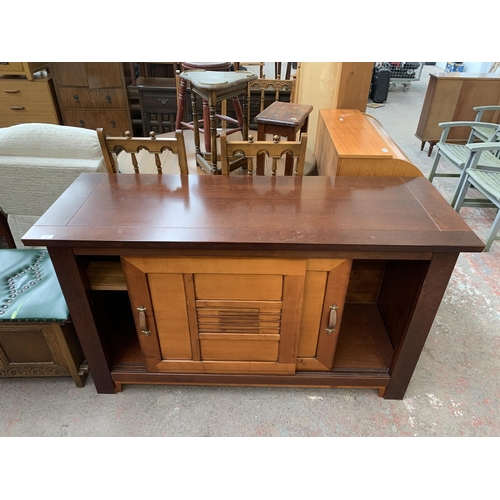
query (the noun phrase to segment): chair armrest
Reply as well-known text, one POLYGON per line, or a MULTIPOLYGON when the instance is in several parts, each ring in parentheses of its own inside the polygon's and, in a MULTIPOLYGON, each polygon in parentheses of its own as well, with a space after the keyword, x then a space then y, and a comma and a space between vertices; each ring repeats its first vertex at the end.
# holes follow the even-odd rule
POLYGON ((466 147, 472 151, 496 150, 500 150, 500 142, 486 142, 482 143, 474 143, 466 144, 466 147))
MULTIPOLYGON (((476 126, 480 123, 476 121, 455 121, 451 122, 442 122, 438 125, 444 129, 439 142, 445 143, 449 133, 450 129, 454 127, 472 127, 476 126)), ((486 122, 480 122, 482 126, 493 129, 491 130, 497 129, 500 125, 486 122)))
POLYGON ((484 111, 499 111, 500 109, 500 105, 490 105, 488 106, 477 106, 472 108, 477 112, 477 114, 475 120, 476 121, 480 122, 482 118, 484 111))

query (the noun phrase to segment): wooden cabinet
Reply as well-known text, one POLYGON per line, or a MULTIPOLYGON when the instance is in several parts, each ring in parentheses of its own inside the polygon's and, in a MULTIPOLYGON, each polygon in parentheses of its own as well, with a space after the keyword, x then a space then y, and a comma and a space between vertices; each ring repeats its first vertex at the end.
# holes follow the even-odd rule
POLYGON ((125 384, 179 384, 373 388, 390 400, 403 398, 460 252, 480 252, 485 246, 426 178, 376 177, 313 177, 175 176, 82 174, 22 239, 26 245, 47 245, 96 387, 99 393, 113 393, 125 384))
POLYGON ((174 78, 141 78, 137 78, 137 85, 142 121, 142 125, 144 136, 148 136, 151 131, 158 134, 170 132, 175 130, 175 125, 177 109, 177 91, 174 78))
POLYGON ((126 131, 132 131, 127 93, 123 71, 122 63, 95 62, 77 63, 66 62, 62 63, 54 63, 49 63, 55 83, 57 96, 63 119, 65 125, 92 129, 103 128, 107 135, 116 136, 124 136, 126 131))
POLYGON ((422 172, 414 165, 410 161, 404 153, 388 134, 377 119, 356 109, 322 109, 319 113, 315 151, 315 155, 319 175, 334 176, 388 176, 419 177, 423 176, 422 172))
MULTIPOLYGON (((473 109, 477 105, 500 105, 500 75, 495 73, 488 73, 480 74, 452 72, 454 73, 431 73, 415 136, 422 141, 421 147, 422 151, 427 141, 430 145, 428 155, 430 156, 433 147, 440 139, 443 130, 438 123, 452 121, 471 121, 475 119, 476 113, 473 109)), ((448 141, 460 143, 466 143, 470 133, 470 128, 462 127, 455 127, 449 132, 448 141)), ((491 111, 484 113, 482 121, 500 123, 500 114, 491 111)))
POLYGON ((32 122, 57 124, 61 123, 51 78, 45 73, 37 73, 32 80, 20 77, 0 76, 0 127, 5 127, 23 123, 28 123, 32 122))

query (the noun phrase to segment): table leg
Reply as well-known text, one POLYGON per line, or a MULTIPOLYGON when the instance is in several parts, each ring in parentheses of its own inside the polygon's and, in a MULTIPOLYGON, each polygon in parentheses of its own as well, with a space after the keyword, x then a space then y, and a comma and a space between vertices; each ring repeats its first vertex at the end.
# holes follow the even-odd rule
MULTIPOLYGON (((285 168, 285 176, 289 176, 293 175, 293 155, 289 154, 286 155, 285 168)), ((295 141, 296 139, 296 130, 295 128, 288 130, 287 141, 295 141)))

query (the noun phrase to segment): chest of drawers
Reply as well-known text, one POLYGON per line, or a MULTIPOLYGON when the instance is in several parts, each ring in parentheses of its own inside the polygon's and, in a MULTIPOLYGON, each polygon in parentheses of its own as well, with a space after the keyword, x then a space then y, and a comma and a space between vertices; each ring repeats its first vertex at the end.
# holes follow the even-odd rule
POLYGON ((5 127, 22 123, 27 123, 32 122, 43 123, 60 124, 60 118, 55 96, 52 81, 45 73, 38 73, 32 80, 28 80, 21 77, 4 76, 0 76, 0 127, 5 127))
POLYGON ((106 134, 112 136, 124 136, 126 131, 132 130, 125 81, 123 72, 122 63, 81 63, 51 63, 51 71, 54 78, 57 97, 61 111, 63 121, 65 125, 92 129, 103 128, 106 134))

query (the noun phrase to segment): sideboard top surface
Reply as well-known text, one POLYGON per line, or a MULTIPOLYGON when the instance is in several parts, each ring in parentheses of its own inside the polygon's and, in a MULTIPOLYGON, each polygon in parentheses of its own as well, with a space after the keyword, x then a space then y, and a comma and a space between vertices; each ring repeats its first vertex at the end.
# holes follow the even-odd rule
POLYGON ((457 79, 459 80, 476 79, 500 80, 500 74, 496 73, 470 73, 464 72, 466 73, 458 72, 439 72, 435 73, 429 73, 430 77, 450 79, 457 79))
POLYGON ((82 174, 25 235, 23 241, 26 245, 126 248, 186 248, 212 250, 329 250, 478 252, 484 248, 483 243, 425 178, 369 177, 296 177, 190 176, 145 174, 137 175, 117 174, 82 174))

